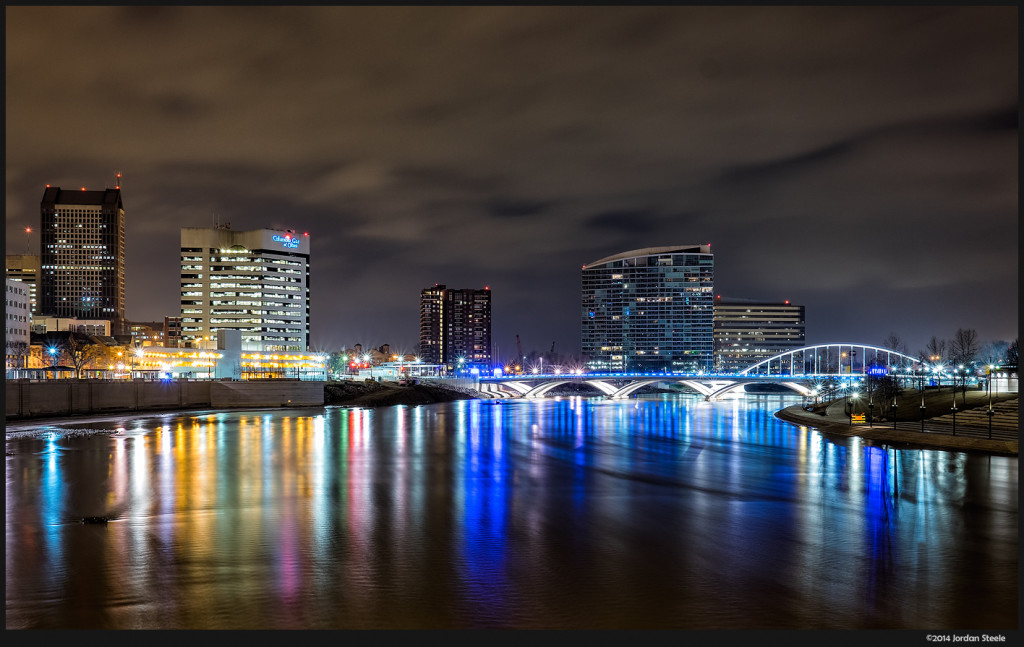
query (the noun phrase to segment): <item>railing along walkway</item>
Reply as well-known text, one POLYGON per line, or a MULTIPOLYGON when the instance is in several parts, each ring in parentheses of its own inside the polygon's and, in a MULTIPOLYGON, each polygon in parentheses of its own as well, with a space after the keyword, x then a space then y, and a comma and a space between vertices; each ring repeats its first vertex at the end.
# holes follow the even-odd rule
MULTIPOLYGON (((952 413, 925 419, 923 423, 919 421, 898 419, 895 426, 896 430, 960 436, 972 438, 989 438, 990 429, 989 424, 988 407, 977 407, 956 412, 955 421, 952 413)), ((993 404, 992 409, 994 413, 991 422, 991 439, 995 440, 1010 441, 1019 440, 1019 400, 1012 400, 993 404)), ((893 427, 892 422, 879 421, 871 425, 876 428, 893 427)))

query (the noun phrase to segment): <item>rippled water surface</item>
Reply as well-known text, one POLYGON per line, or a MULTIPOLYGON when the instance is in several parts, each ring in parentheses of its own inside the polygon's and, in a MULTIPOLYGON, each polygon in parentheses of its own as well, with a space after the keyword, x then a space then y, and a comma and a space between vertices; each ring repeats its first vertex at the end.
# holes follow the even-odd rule
POLYGON ((369 410, 338 408, 150 416, 8 428, 6 467, 6 628, 824 628, 1009 629, 1018 627, 1018 491, 1016 458, 871 446, 857 439, 830 439, 772 417, 790 399, 751 396, 712 404, 679 395, 615 402, 603 400, 474 401, 369 410), (82 524, 83 516, 109 516, 108 524, 82 524))

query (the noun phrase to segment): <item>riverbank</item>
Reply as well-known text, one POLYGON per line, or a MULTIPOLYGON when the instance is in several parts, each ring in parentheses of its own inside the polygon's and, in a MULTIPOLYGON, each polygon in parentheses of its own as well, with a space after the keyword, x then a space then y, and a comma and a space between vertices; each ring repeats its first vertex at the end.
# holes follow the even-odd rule
POLYGON ((470 389, 434 383, 419 383, 405 386, 389 381, 363 381, 348 380, 326 383, 324 387, 324 405, 369 407, 403 405, 409 406, 481 398, 484 394, 470 389))
MULTIPOLYGON (((980 452, 1002 455, 1018 456, 1018 441, 982 438, 944 433, 921 432, 907 427, 917 423, 903 422, 903 428, 893 428, 891 422, 877 421, 873 424, 851 424, 842 400, 836 400, 813 411, 808 411, 801 405, 796 405, 777 411, 776 417, 791 423, 815 428, 825 436, 860 437, 875 443, 932 449, 980 452)), ((926 394, 927 404, 925 421, 947 419, 954 397, 951 392, 930 392, 926 394)), ((957 406, 961 412, 987 406, 987 397, 982 393, 968 391, 966 402, 962 402, 962 392, 957 394, 957 406)), ((1018 394, 1002 394, 993 398, 993 402, 1019 401, 1018 394)), ((901 408, 907 412, 910 403, 921 396, 914 393, 907 393, 907 405, 901 408)))
POLYGON ((7 408, 4 427, 25 430, 39 423, 102 420, 127 414, 189 414, 248 409, 303 408, 328 405, 367 407, 428 404, 486 397, 483 393, 454 385, 434 382, 403 386, 395 382, 345 381, 324 383, 286 380, 240 382, 200 381, 123 381, 55 380, 37 383, 12 381, 7 384, 7 408))

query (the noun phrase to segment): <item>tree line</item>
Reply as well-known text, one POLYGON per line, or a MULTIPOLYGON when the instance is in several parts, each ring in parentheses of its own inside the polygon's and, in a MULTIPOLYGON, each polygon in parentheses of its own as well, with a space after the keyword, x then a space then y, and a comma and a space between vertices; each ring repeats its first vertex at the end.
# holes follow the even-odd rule
MULTIPOLYGON (((999 341, 984 343, 980 342, 976 330, 959 328, 951 339, 942 339, 932 335, 925 348, 917 351, 916 355, 921 362, 934 365, 939 364, 956 367, 962 366, 966 369, 982 366, 995 365, 1011 371, 1016 371, 1018 359, 1018 339, 1011 342, 999 341)), ((896 333, 891 333, 880 345, 886 348, 909 355, 907 346, 896 333)))

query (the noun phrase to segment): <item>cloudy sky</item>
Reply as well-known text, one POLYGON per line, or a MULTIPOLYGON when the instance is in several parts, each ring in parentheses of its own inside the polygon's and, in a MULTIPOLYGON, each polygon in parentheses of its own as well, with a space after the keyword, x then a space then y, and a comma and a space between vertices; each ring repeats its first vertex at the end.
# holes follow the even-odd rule
POLYGON ((894 332, 916 353, 933 336, 951 338, 958 328, 974 328, 983 341, 1015 339, 1018 331, 1018 11, 1016 7, 9 7, 6 14, 6 252, 25 253, 27 226, 37 227, 43 186, 103 188, 120 172, 127 219, 127 316, 133 320, 160 320, 179 311, 179 229, 229 221, 235 230, 280 227, 311 232, 313 344, 328 350, 357 343, 414 351, 418 342, 418 297, 424 286, 491 287, 493 298, 493 335, 501 356, 512 353, 518 333, 525 349, 579 353, 581 266, 605 256, 646 246, 712 244, 717 295, 805 304, 808 342, 851 341, 878 344, 894 332))

